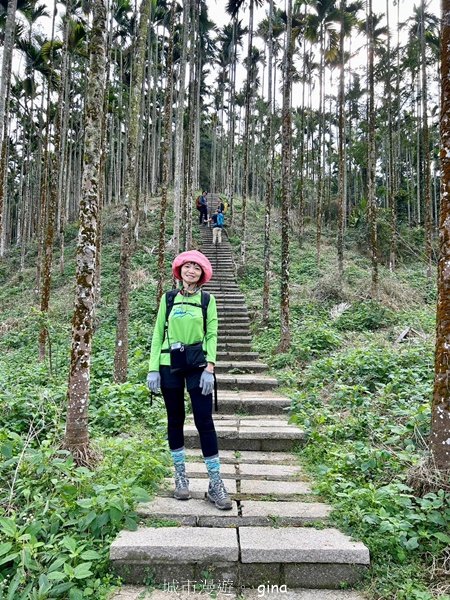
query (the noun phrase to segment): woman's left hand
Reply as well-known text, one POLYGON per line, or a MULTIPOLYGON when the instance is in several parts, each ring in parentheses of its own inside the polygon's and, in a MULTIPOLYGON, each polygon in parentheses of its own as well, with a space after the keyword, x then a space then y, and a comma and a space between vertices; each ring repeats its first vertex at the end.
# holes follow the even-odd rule
POLYGON ((202 391, 202 395, 207 395, 211 394, 214 388, 214 373, 212 373, 206 369, 202 373, 200 380, 200 387, 202 391))

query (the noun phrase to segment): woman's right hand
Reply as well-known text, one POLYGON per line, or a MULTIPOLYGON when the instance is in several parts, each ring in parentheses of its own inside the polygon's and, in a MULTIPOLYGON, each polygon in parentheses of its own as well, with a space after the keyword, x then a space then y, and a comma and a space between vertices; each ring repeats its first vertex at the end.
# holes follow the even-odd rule
POLYGON ((155 393, 159 393, 161 385, 161 378, 160 373, 156 371, 153 371, 148 373, 147 378, 147 385, 151 392, 157 394, 155 393))

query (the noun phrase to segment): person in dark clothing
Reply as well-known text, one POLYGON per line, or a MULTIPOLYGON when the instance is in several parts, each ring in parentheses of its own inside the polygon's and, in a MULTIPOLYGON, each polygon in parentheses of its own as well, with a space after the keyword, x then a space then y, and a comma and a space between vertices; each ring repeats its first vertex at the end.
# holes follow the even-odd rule
POLYGON ((199 211, 199 225, 206 224, 208 216, 207 201, 207 191, 203 191, 201 195, 197 200, 196 205, 196 206, 199 211))

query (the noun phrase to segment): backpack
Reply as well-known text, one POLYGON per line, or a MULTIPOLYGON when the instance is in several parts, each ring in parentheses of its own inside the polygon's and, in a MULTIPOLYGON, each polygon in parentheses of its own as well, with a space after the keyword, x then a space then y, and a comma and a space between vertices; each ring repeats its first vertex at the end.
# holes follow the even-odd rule
POLYGON ((201 200, 201 196, 199 196, 196 200, 196 208, 199 209, 200 209, 202 205, 201 200))
POLYGON ((222 213, 218 213, 217 216, 217 225, 221 227, 223 227, 224 223, 224 217, 222 213))
MULTIPOLYGON (((179 289, 174 289, 165 293, 166 307, 166 317, 164 333, 164 338, 166 337, 168 325, 168 319, 171 311, 174 305, 175 298, 178 293, 179 289)), ((210 294, 202 290, 201 293, 201 301, 200 305, 197 303, 189 303, 195 306, 201 306, 203 315, 203 325, 205 336, 207 329, 207 311, 210 299, 210 294)), ((216 413, 218 410, 217 385, 217 380, 214 372, 214 405, 216 413)))

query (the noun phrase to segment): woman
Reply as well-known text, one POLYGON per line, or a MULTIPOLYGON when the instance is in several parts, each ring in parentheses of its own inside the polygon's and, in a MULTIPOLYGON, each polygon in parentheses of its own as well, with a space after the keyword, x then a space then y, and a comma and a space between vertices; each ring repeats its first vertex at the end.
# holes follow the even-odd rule
POLYGON ((218 323, 216 302, 214 296, 210 295, 205 321, 201 300, 201 286, 212 278, 212 267, 207 257, 194 249, 183 253, 176 257, 172 265, 172 271, 175 278, 182 282, 182 287, 176 295, 167 320, 167 301, 165 296, 161 299, 152 340, 151 354, 147 384, 150 390, 155 394, 161 389, 166 408, 168 420, 168 439, 175 470, 175 486, 174 497, 180 500, 190 499, 189 482, 186 476, 183 426, 185 421, 184 390, 185 385, 190 395, 194 419, 200 438, 201 447, 209 478, 208 499, 220 509, 227 510, 232 508, 231 500, 221 479, 217 437, 212 416, 212 393, 214 385, 214 367, 216 360, 218 323), (202 365, 179 367, 179 358, 184 359, 188 348, 197 347, 197 342, 199 349, 203 348, 202 365))

